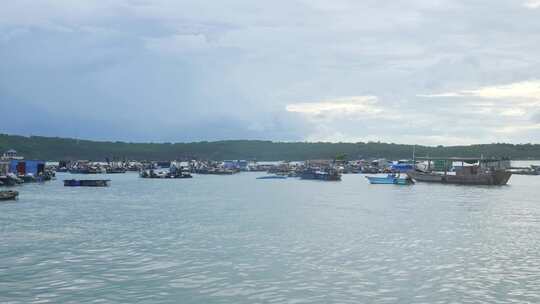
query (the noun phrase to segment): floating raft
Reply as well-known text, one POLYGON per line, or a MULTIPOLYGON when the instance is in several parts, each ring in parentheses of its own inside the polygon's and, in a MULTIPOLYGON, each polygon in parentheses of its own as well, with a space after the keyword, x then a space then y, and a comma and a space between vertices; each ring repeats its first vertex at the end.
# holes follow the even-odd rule
POLYGON ((110 180, 78 180, 72 179, 70 180, 64 180, 64 186, 69 187, 105 187, 109 186, 110 182, 110 180))

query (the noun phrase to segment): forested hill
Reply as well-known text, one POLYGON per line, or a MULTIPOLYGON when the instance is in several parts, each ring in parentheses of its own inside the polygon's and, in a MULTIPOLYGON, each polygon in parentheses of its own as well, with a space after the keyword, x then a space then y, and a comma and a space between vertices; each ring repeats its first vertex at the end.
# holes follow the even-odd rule
MULTIPOLYGON (((258 160, 287 160, 330 159, 340 155, 346 155, 347 159, 374 158, 402 159, 412 157, 413 149, 412 145, 380 143, 318 143, 296 142, 278 142, 251 140, 235 140, 208 142, 180 143, 135 143, 95 141, 61 138, 34 136, 29 137, 0 134, 0 151, 11 149, 17 150, 19 154, 29 159, 62 160, 88 159, 97 161, 107 159, 155 160, 190 159, 209 159, 214 160, 235 159, 258 160)), ((486 157, 509 157, 513 159, 540 159, 540 144, 524 144, 520 145, 504 144, 487 144, 481 145, 439 147, 415 146, 416 156, 435 156, 486 157)))

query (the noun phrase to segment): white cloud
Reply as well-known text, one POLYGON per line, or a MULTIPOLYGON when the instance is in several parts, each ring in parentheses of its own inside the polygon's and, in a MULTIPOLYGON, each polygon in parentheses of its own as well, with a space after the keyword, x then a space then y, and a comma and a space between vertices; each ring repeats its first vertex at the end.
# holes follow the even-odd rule
POLYGON ((449 93, 429 94, 418 94, 417 97, 435 98, 442 97, 463 97, 464 95, 460 93, 453 92, 449 92, 449 93))
POLYGON ((293 112, 303 114, 310 116, 317 116, 326 114, 331 115, 355 115, 374 116, 383 112, 382 108, 378 106, 378 98, 374 96, 355 96, 351 97, 348 97, 332 99, 316 102, 306 103, 296 103, 287 105, 285 109, 289 112, 293 112))
POLYGON ((421 97, 473 97, 499 99, 515 98, 524 99, 540 100, 540 80, 531 80, 529 81, 517 82, 503 85, 487 86, 476 89, 468 90, 464 90, 453 92, 449 92, 434 94, 420 94, 416 96, 421 97))
POLYGON ((462 116, 469 114, 477 115, 477 122, 471 121, 466 123, 471 129, 482 130, 494 141, 524 142, 523 138, 535 138, 536 131, 540 129, 540 125, 535 119, 534 115, 540 108, 540 80, 529 80, 498 85, 485 86, 473 89, 467 89, 451 92, 432 94, 424 94, 416 96, 427 98, 439 98, 445 101, 452 101, 452 106, 447 106, 455 110, 455 115, 448 113, 449 116, 453 116, 457 123, 464 120, 462 116))
POLYGON ((493 98, 497 99, 512 98, 518 98, 540 100, 540 81, 536 80, 528 81, 513 83, 505 85, 495 86, 489 86, 480 88, 475 90, 465 91, 463 92, 465 96, 475 96, 483 98, 493 98))
POLYGON ((520 133, 528 131, 533 131, 540 130, 540 124, 536 123, 537 124, 529 124, 513 125, 509 125, 494 129, 496 130, 494 131, 498 133, 511 134, 520 133))
POLYGON ((524 6, 531 9, 535 9, 540 8, 540 0, 528 0, 528 1, 524 3, 524 6))
POLYGON ((527 112, 525 109, 521 108, 509 108, 505 109, 500 109, 502 110, 498 113, 503 116, 516 117, 521 117, 527 114, 527 112))

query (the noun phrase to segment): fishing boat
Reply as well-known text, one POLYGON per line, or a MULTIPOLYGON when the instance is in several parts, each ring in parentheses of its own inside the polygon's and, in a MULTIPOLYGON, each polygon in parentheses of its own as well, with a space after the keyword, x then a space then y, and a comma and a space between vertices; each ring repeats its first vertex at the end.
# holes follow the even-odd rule
POLYGON ((24 181, 12 173, 8 173, 8 174, 4 176, 0 176, 0 182, 5 186, 14 186, 18 184, 22 184, 24 181))
POLYGON ((106 173, 109 174, 121 174, 126 173, 127 170, 125 168, 119 167, 108 167, 110 168, 106 168, 106 173))
POLYGON ((163 179, 178 179, 189 178, 193 178, 193 176, 188 172, 177 170, 179 171, 156 171, 152 169, 148 170, 144 170, 140 172, 139 176, 142 178, 163 179))
POLYGON ((392 174, 388 174, 387 176, 383 177, 370 176, 366 176, 366 178, 369 182, 371 184, 385 184, 404 185, 409 185, 414 184, 414 182, 410 177, 402 178, 398 175, 392 174))
POLYGON ((16 200, 19 194, 19 192, 17 191, 10 190, 6 191, 0 191, 0 201, 15 200, 16 200))
POLYGON ((39 179, 35 176, 31 174, 25 174, 27 175, 22 175, 18 177, 21 179, 22 179, 24 183, 28 183, 37 182, 38 180, 39 179))
POLYGON ((512 174, 519 175, 540 175, 540 170, 536 170, 531 167, 525 167, 521 168, 520 167, 516 168, 512 168, 507 171, 511 172, 512 174))
POLYGON ((448 184, 473 185, 506 185, 512 174, 502 164, 507 160, 497 159, 471 158, 417 158, 427 161, 427 171, 414 170, 407 173, 410 178, 417 182, 424 182, 448 184), (442 162, 442 171, 435 172, 430 170, 432 160, 437 160, 442 162), (449 172, 455 162, 461 162, 461 166, 454 167, 453 172, 449 172))
POLYGON ((217 168, 200 168, 194 170, 194 173, 200 174, 215 175, 232 175, 239 172, 239 171, 229 169, 217 168))
POLYGON ((334 181, 340 181, 341 179, 341 174, 336 170, 331 168, 327 169, 307 168, 307 169, 303 171, 300 175, 300 179, 311 180, 334 181))
POLYGON ((110 183, 110 180, 101 180, 103 179, 95 180, 81 180, 71 179, 69 180, 64 180, 64 186, 69 187, 108 187, 110 183))

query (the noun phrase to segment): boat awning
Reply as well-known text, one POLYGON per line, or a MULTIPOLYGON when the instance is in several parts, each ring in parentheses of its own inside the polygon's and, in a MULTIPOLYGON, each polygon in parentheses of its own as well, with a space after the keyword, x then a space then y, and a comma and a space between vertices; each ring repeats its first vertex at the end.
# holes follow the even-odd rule
POLYGON ((460 162, 468 162, 466 163, 475 162, 494 162, 503 161, 506 159, 498 158, 482 158, 460 157, 415 157, 416 162, 417 161, 433 161, 437 160, 439 161, 460 162))
POLYGON ((414 169, 412 164, 405 164, 401 163, 403 164, 394 164, 391 166, 391 170, 397 172, 406 172, 410 171, 414 169))

